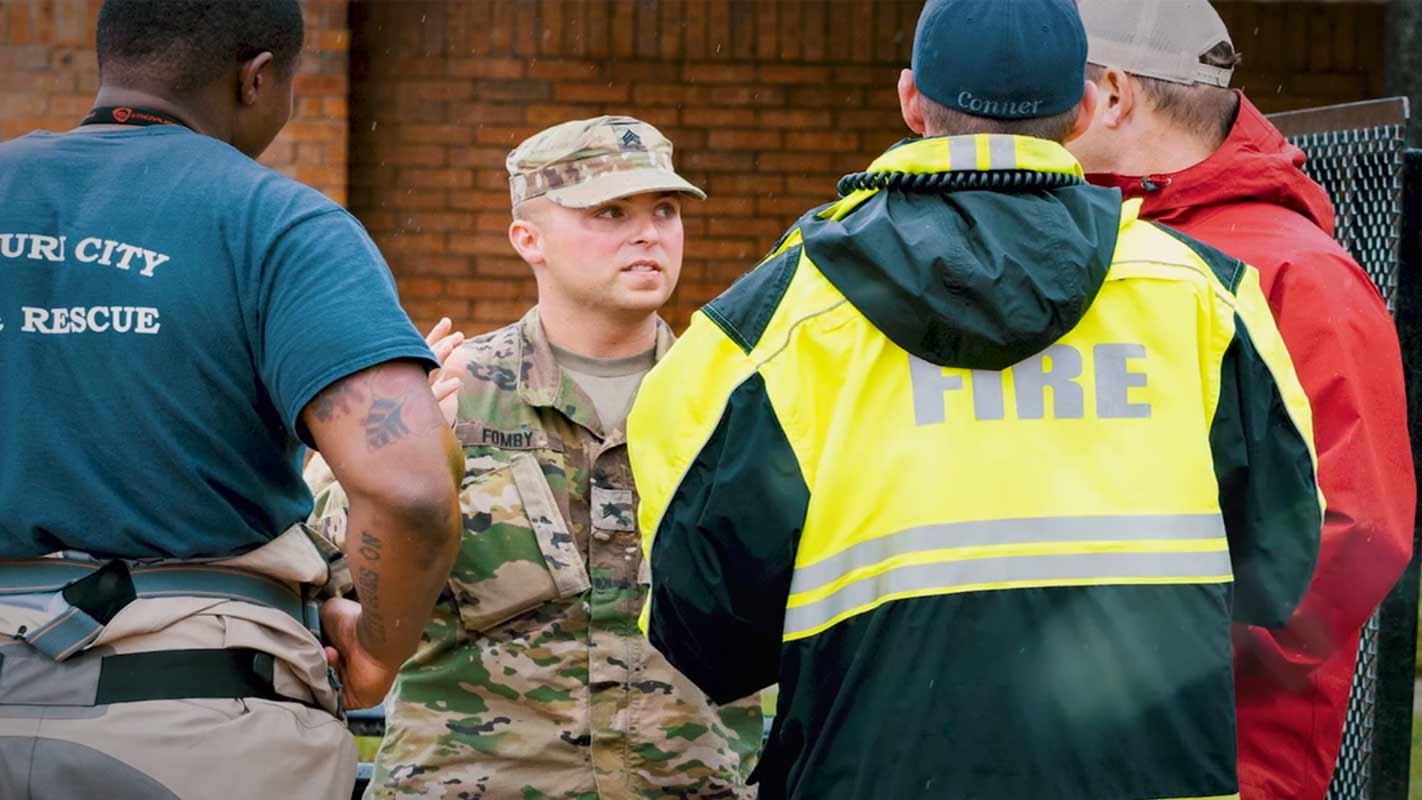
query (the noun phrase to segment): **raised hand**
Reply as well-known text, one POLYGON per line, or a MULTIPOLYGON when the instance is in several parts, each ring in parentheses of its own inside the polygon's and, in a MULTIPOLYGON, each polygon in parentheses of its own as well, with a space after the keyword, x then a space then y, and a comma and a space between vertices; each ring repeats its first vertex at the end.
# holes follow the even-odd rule
POLYGON ((442 367, 430 374, 431 389, 446 421, 452 425, 457 415, 459 390, 462 386, 461 377, 466 369, 467 357, 460 346, 465 340, 463 332, 452 332, 452 321, 446 317, 441 319, 427 335, 425 339, 442 367))

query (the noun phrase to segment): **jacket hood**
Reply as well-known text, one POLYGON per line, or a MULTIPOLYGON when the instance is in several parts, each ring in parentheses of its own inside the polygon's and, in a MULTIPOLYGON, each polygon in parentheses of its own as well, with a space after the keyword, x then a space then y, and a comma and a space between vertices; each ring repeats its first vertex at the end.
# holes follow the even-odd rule
MULTIPOLYGON (((1122 212, 1119 192, 1079 183, 1062 188, 1027 191, 961 190, 944 192, 862 189, 806 217, 799 226, 809 258, 856 308, 900 347, 936 365, 978 369, 1003 369, 1045 349, 1077 324, 1099 291, 1112 260, 1122 212)), ((979 135, 920 139, 898 145, 875 161, 868 172, 919 174, 971 171, 1081 175, 1079 164, 1059 144, 1023 137, 979 135)))
POLYGON ((1211 212, 1224 205, 1247 202, 1280 205, 1306 217, 1331 237, 1334 232, 1334 211, 1326 191, 1300 170, 1306 159, 1301 149, 1287 142, 1283 136, 1242 93, 1236 92, 1240 101, 1239 112, 1230 133, 1219 149, 1206 160, 1178 172, 1136 176, 1094 172, 1087 176, 1092 184, 1119 189, 1128 198, 1143 198, 1142 217, 1169 225, 1184 225, 1192 216, 1211 212))

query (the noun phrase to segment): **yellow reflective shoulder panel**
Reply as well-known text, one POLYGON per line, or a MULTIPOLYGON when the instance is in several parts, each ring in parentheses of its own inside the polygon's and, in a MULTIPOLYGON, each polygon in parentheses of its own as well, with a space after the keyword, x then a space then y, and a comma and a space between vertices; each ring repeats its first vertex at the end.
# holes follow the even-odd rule
POLYGON ((846 355, 819 346, 827 340, 824 333, 852 319, 863 319, 835 286, 802 253, 800 265, 778 308, 750 356, 766 379, 767 389, 781 424, 801 466, 804 480, 813 494, 815 484, 814 469, 822 443, 816 433, 819 425, 826 421, 812 397, 794 393, 801 387, 811 387, 822 377, 833 374, 846 355), (786 379, 777 382, 770 378, 772 371, 786 379), (779 357, 788 353, 794 354, 788 358, 779 357))
MULTIPOLYGON (((717 427, 731 392, 755 370, 745 353, 701 312, 695 313, 687 331, 660 362, 643 379, 627 421, 628 453, 639 495, 638 516, 645 558, 650 558, 653 537, 671 499, 685 473, 717 427)), ((638 623, 646 633, 649 606, 644 606, 638 623)))

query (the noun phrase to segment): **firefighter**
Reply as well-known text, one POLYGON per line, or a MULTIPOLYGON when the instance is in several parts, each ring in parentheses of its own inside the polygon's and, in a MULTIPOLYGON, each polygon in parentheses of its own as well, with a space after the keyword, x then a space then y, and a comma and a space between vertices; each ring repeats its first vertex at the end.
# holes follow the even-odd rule
POLYGON ((921 138, 900 143, 840 185, 841 199, 802 216, 765 261, 695 315, 689 330, 644 382, 628 424, 653 587, 642 622, 653 644, 716 701, 780 682, 779 709, 757 776, 763 798, 1049 797, 1070 800, 1237 797, 1229 623, 1280 626, 1290 617, 1313 572, 1322 518, 1308 405, 1251 266, 1139 216, 1139 204, 1085 183, 1081 167, 1063 146, 1090 125, 1099 90, 1085 80, 1086 36, 1074 0, 929 0, 917 24, 911 65, 897 85, 904 120, 921 138))

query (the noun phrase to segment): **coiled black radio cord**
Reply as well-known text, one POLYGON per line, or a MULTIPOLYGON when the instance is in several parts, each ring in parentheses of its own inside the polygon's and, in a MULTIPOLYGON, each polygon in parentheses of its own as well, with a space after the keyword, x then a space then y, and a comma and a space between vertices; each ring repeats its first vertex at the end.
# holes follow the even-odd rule
POLYGON ((1073 174, 1040 172, 1029 170, 1014 169, 985 171, 953 171, 930 173, 879 172, 859 172, 846 175, 838 182, 837 189, 841 197, 861 189, 886 189, 920 193, 943 193, 965 190, 990 190, 1006 192, 1018 192, 1048 190, 1083 184, 1085 180, 1073 174))

